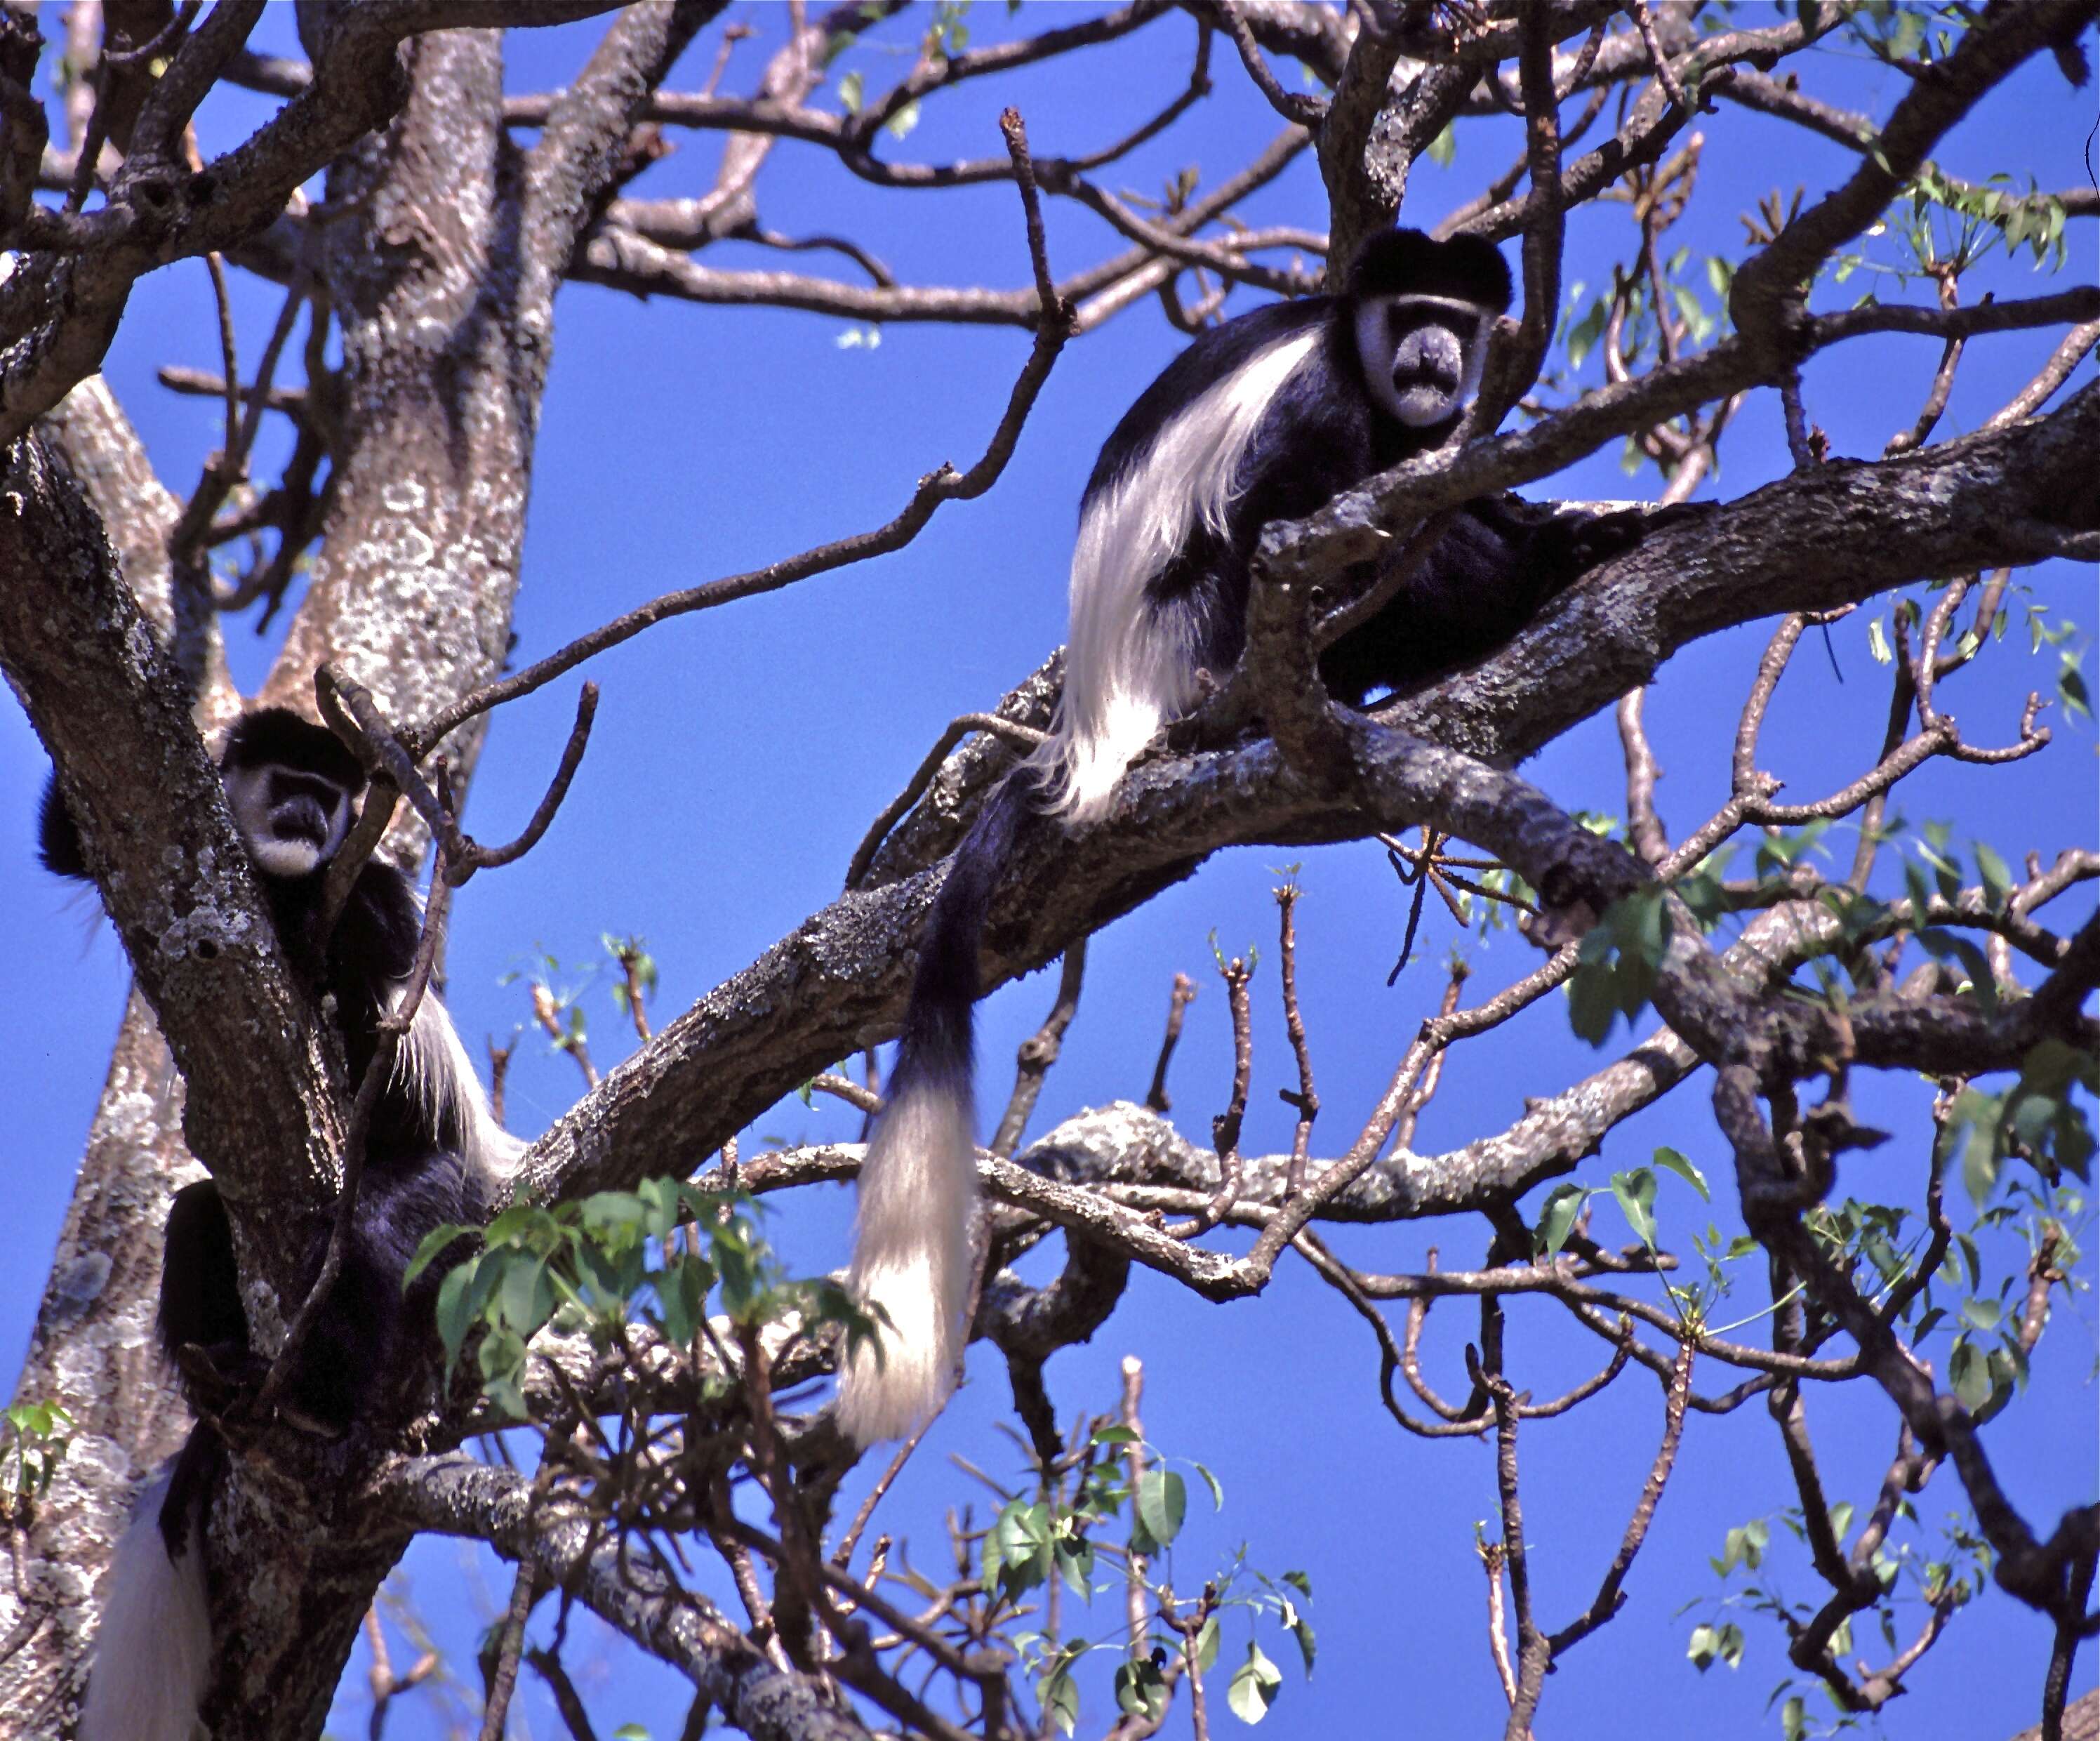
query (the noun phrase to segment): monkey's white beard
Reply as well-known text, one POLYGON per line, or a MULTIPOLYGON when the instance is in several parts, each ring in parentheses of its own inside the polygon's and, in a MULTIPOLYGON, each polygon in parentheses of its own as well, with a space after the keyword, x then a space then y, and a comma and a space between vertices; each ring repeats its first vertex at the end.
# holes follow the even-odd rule
POLYGON ((1162 725, 1186 710, 1197 698, 1196 656, 1177 614, 1162 615, 1146 597, 1146 584, 1173 559, 1199 524, 1223 533, 1245 454, 1278 391, 1317 350, 1324 335, 1317 325, 1277 341, 1191 402, 1163 426, 1128 472, 1087 502, 1070 565, 1071 624, 1061 703, 1053 736, 1035 756, 1052 775, 1052 809, 1071 823, 1090 821, 1105 809, 1118 779, 1162 725))
POLYGON ((192 1519, 188 1551, 179 1562, 171 1562, 157 1522, 169 1478, 165 1473, 144 1490, 110 1561, 92 1668, 78 1730, 79 1741, 190 1741, 212 1670, 212 1642, 203 1563, 202 1519, 192 1519))
POLYGON ((844 1429, 860 1444, 907 1437, 930 1419, 945 1400, 955 1372, 960 1324, 970 1288, 971 1219, 977 1194, 976 1154, 968 1094, 953 1084, 920 1082, 891 1101, 878 1124, 861 1170, 850 1289, 864 1305, 880 1306, 891 1322, 878 1325, 882 1358, 864 1346, 849 1359, 842 1372, 838 1417, 844 1429))
POLYGON ((262 873, 276 877, 290 879, 303 877, 312 872, 321 861, 322 848, 320 843, 302 839, 263 835, 249 837, 249 854, 262 873))

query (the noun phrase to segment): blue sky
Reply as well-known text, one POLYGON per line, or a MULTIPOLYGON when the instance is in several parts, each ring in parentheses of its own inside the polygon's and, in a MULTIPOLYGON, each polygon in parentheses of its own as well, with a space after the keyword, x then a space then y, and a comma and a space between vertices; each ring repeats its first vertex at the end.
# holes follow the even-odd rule
MULTIPOLYGON (((599 933, 641 934, 659 961, 664 1020, 836 895, 854 845, 951 716, 988 705, 1063 638, 1065 565, 1078 493, 1103 435, 1182 341, 1148 303, 1067 349, 997 489, 942 513, 905 552, 650 633, 592 666, 604 695, 589 760, 547 842, 520 867, 478 877, 455 912, 447 996, 471 1049, 529 1020, 518 972, 543 950, 573 970, 602 1066, 627 1049, 599 933)), ((841 321, 788 311, 699 308, 572 286, 562 295, 515 630, 527 659, 646 599, 880 523, 938 462, 977 457, 1028 347, 1018 330, 903 326, 849 348, 841 321)), ((1501 1727, 1472 1526, 1495 1505, 1488 1448, 1404 1438, 1377 1407, 1375 1348, 1340 1299, 1292 1265, 1258 1302, 1210 1308, 1141 1271, 1111 1324, 1048 1368, 1060 1416, 1111 1407, 1123 1354, 1146 1361, 1149 1436, 1169 1456, 1202 1460, 1225 1490, 1220 1518, 1198 1498, 1172 1571, 1190 1589, 1244 1540, 1254 1566, 1310 1573, 1321 1657, 1308 1683, 1272 1631, 1263 1645, 1286 1672, 1267 1731, 1483 1734, 1501 1727)), ((13 705, 1 709, 0 896, 20 917, 0 966, 6 1172, 21 1222, 0 1294, 0 1350, 23 1348, 125 996, 126 966, 95 909, 39 873, 30 850, 44 758, 13 705)), ((1763 1703, 1786 1668, 1776 1628, 1754 1616, 1745 1667, 1694 1673, 1683 1642, 1720 1588, 1705 1563, 1727 1528, 1793 1500, 1771 1426, 1758 1407, 1694 1420, 1620 1619, 1574 1651, 1551 1682, 1538 1728, 1551 1740, 1777 1732, 1763 1703)), ((1289 1063, 1272 962, 1276 850, 1229 852, 1092 942, 1083 1004, 1033 1126, 1145 1087, 1174 972, 1202 984, 1172 1075, 1177 1119, 1199 1138, 1229 1086, 1230 1036, 1208 942, 1261 944, 1248 1151, 1287 1146, 1289 1063)), ((1325 1110, 1315 1148, 1331 1153, 1355 1130, 1436 993, 1453 926, 1432 901, 1416 965, 1386 989, 1405 908, 1374 844, 1302 854, 1301 983, 1325 1110)), ((1558 1625, 1587 1602, 1623 1528, 1661 1426, 1658 1389, 1640 1373, 1525 1438, 1525 1513, 1542 1617, 1558 1625)), ((788 233, 846 229, 911 282, 1021 285, 1028 268, 1010 188, 893 193, 856 183, 820 151, 783 142, 759 183, 763 220, 788 233)), ((1108 52, 944 94, 893 154, 923 161, 998 152, 997 109, 1017 103, 1039 153, 1078 153, 1123 134, 1185 77, 1193 26, 1171 16, 1108 52)), ((2013 769, 1931 766, 1904 789, 1902 814, 2044 858, 2096 837, 2092 725, 2050 714, 2056 744, 2013 769)), ((2093 1305, 2060 1297, 2027 1394, 1985 1438, 2013 1496, 2040 1528, 2091 1493, 2096 1451, 2093 1305)), ((2045 1625, 1995 1595, 1958 1616, 1882 1727, 1920 1741, 2009 1735, 2036 1717, 2045 1625)), ((156 365, 218 364, 205 267, 185 261, 140 287, 107 369, 169 484, 186 490, 218 435, 218 406, 158 388, 156 365)), ((1887 700, 1864 624, 1872 608, 1795 659, 1767 729, 1762 762, 1801 798, 1835 789, 1873 759, 1887 700)), ((1664 818, 1681 833, 1720 801, 1736 714, 1764 635, 1752 629, 1687 649, 1650 691, 1664 818)), ((1433 1151, 1493 1130, 1597 1062, 1549 998, 1506 1031, 1454 1053, 1416 1145, 1433 1151)), ((1817 195, 1850 170, 1848 152, 1726 106, 1710 117, 1697 199, 1671 240, 1739 258, 1741 213, 1772 188, 1817 195)), ((1952 172, 2081 185, 2093 105, 2043 60, 2022 72, 1939 153, 1952 172)), ((979 1350, 971 1379, 880 1514, 937 1566, 942 1507, 988 1496, 946 1460, 952 1452, 1012 1480, 1004 1371, 979 1350)), ((1890 335, 1811 363, 1806 400, 1839 455, 1871 457, 1916 414, 1939 347, 1890 335)), ((1277 125, 1221 44, 1212 98, 1102 180, 1145 192, 1188 163, 1215 180, 1245 161, 1277 125)), ((486 837, 515 832, 558 755, 579 678, 503 711, 481 765, 469 822, 486 837)), ((439 1542, 405 1562, 417 1603, 463 1666, 508 1573, 439 1542)), ((1808 1398, 1829 1487, 1865 1506, 1894 1443, 1890 1411, 1864 1391, 1808 1398)), ((1884 1078, 1860 1085, 1861 1116, 1899 1132, 1888 1150, 1848 1161, 1843 1189, 1915 1202, 1924 1164, 1922 1089, 1884 1078)), ((2016 631, 1944 697, 1974 742, 2010 741, 2027 691, 2054 681, 2016 631)), ((586 1647, 582 1678, 602 1734, 627 1721, 675 1734, 677 1687, 624 1648, 586 1647)), ((1615 1133, 1580 1177, 1595 1184, 1665 1143, 1727 1175, 1697 1081, 1615 1133)), ((1564 806, 1618 813, 1624 789, 1608 717, 1555 743, 1525 771, 1564 806)), ((1941 436, 1973 428, 2034 371, 2056 335, 2008 334, 1971 344, 1941 436)), ((1450 167, 1419 166, 1405 217, 1427 225, 1510 162, 1520 137, 1507 118, 1463 127, 1450 167)), ((1336 1236, 1345 1257, 1383 1271, 1479 1262, 1485 1228, 1434 1223, 1336 1236)), ((1762 395, 1740 414, 1700 499, 1732 499, 1789 469, 1776 400, 1762 395)), ((1595 1366, 1596 1344, 1520 1302, 1510 1332, 1520 1382, 1554 1394, 1595 1366)), ((843 1261, 851 1195, 827 1188, 775 1204, 770 1227, 798 1270, 843 1261)), ((1039 975, 990 999, 979 1021, 985 1100, 1001 1100, 1013 1048, 1048 1008, 1053 981, 1039 975)), ((575 1067, 527 1033, 510 1074, 510 1119, 529 1136, 573 1102, 575 1067)), ((1830 49, 1794 62, 1821 95, 1885 115, 1903 81, 1865 58, 1830 49)), ((512 87, 546 89, 580 65, 601 25, 511 38, 512 87)), ((1627 231, 1622 208, 1591 205, 1571 220, 1568 279, 1602 283, 1627 231)), ((1304 161, 1242 208, 1249 220, 1325 226, 1317 175, 1304 161)), ((823 1101, 777 1106, 743 1140, 850 1138, 859 1122, 823 1101)), ((1091 214, 1050 203, 1051 258, 1065 273, 1118 245, 1091 214)), ((1651 496, 1660 484, 1602 453, 1550 484, 1555 494, 1651 496)), ((2093 572, 2055 563, 2021 577, 2088 633, 2096 616, 2093 572)), ((703 192, 720 147, 690 135, 637 192, 703 192)), ((1427 1365, 1454 1392, 1473 1320, 1449 1306, 1431 1318, 1427 1365)), ((1507 932, 1470 949, 1482 996, 1536 960, 1507 932)), ((852 59, 877 90, 909 66, 909 32, 891 26, 852 59)), ((2041 289, 2026 265, 1994 260, 1964 284, 1965 301, 2041 289)), ((280 293, 236 281, 244 356, 260 349, 280 293)), ((205 114, 208 148, 232 143, 271 105, 234 97, 205 114)), ((1709 1211, 1665 1179, 1664 1236, 1683 1245, 1709 1211)), ((419 1693, 389 1719, 395 1738, 445 1734, 438 1703, 419 1693)), ((275 646, 230 622, 227 644, 244 684, 259 680, 275 646)), ((724 88, 750 77, 784 14, 763 10, 724 88)), ((979 40, 1054 15, 1039 3, 973 15, 979 40)), ((1959 1500, 1944 1473, 1921 1501, 1930 1536, 1959 1500)), ((337 1729, 363 1726, 361 1655, 346 1681, 337 1729)), ((2093 276, 2091 224, 2073 231, 2071 281, 2093 276)), ((1780 1556, 1780 1586, 1814 1601, 1813 1574, 1780 1556)), ((290 48, 290 9, 274 8, 258 46, 290 48)), ((1107 1726, 1105 1692, 1090 1686, 1081 1733, 1107 1726)), ((532 1734, 555 1725, 535 1687, 523 1702, 532 1734)), ((1105 1597, 1078 1629, 1107 1635, 1118 1606, 1105 1597)), ((703 77, 710 33, 674 84, 703 77)), ((2090 899, 2052 909, 2067 929, 2090 899)))

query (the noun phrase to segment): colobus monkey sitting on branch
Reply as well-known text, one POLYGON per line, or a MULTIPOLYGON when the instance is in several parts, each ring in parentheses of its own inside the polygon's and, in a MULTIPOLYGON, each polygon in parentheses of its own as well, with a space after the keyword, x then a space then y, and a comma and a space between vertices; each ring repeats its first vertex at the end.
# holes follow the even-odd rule
MULTIPOLYGON (((1070 577, 1071 621, 1058 714, 1049 741, 995 789, 956 852, 930 914, 882 1113, 862 1164, 851 1282, 858 1297, 884 1310, 881 1360, 865 1348, 850 1357, 841 1381, 841 1424, 861 1443, 908 1434, 938 1408, 951 1382, 969 1284, 969 1226, 975 1192, 972 1032, 981 930, 1020 820, 1033 809, 1083 825, 1106 812, 1121 776, 1161 727, 1186 712, 1240 657, 1246 637, 1251 562, 1264 525, 1305 516, 1366 478, 1447 443, 1479 387, 1490 329, 1512 299, 1509 268, 1490 242, 1400 229, 1370 239, 1351 266, 1342 293, 1268 305, 1205 332, 1141 394, 1107 439, 1083 496, 1070 577)), ((1545 600, 1639 532, 1637 521, 1546 522, 1487 498, 1469 504, 1382 612, 1324 650, 1318 667, 1329 692, 1347 702, 1477 660, 1519 630, 1545 600)))
MULTIPOLYGON (((433 1266, 404 1297, 402 1278, 424 1237, 442 1224, 483 1221, 496 1205, 523 1145, 501 1129, 441 1001, 426 989, 370 1116, 360 1192, 340 1270, 295 1358, 280 1407, 303 1430, 335 1438, 380 1412, 423 1372, 417 1341, 426 1335, 441 1266, 433 1266)), ((421 927, 416 891, 400 869, 374 858, 360 869, 332 931, 324 931, 327 868, 344 842, 367 780, 357 758, 329 731, 285 709, 249 713, 232 727, 219 760, 228 806, 259 882, 289 966, 317 1005, 330 999, 352 1089, 361 1080, 379 1045, 381 1019, 398 1008, 412 967, 421 927)), ((82 1741, 188 1741, 210 1675, 212 1652, 201 1523, 226 1457, 217 1433, 201 1421, 170 1469, 148 1488, 115 1553, 79 1734, 82 1741)), ((218 1407, 226 1391, 258 1381, 267 1363, 251 1346, 229 1222, 215 1182, 205 1179, 177 1192, 168 1216, 157 1329, 162 1349, 192 1381, 205 1369, 223 1385, 192 1401, 218 1407)), ((77 825, 53 778, 43 799, 42 862, 55 874, 86 881, 90 876, 77 825)), ((328 1239, 317 1235, 303 1273, 319 1274, 328 1239)))

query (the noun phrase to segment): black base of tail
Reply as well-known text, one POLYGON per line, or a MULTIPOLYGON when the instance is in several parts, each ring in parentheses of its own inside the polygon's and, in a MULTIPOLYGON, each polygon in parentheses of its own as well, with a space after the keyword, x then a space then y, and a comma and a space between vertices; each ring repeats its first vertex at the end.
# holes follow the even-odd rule
POLYGON ((875 1128, 861 1172, 851 1284, 857 1297, 880 1315, 880 1349, 854 1354, 842 1372, 840 1414, 844 1429, 861 1443, 909 1435, 938 1410, 954 1381, 970 1283, 971 1225, 977 1188, 973 1117, 973 1010, 980 992, 977 957, 984 924, 1020 824, 1035 808, 1036 775, 1024 768, 997 786, 955 853, 929 917, 883 1113, 875 1128))

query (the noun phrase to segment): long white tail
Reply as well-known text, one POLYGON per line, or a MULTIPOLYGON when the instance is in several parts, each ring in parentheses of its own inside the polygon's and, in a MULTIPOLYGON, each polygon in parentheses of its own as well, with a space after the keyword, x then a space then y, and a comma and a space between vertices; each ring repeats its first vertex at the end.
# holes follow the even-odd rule
POLYGON ((979 993, 977 952, 991 895, 1037 789, 1034 771, 1022 769, 996 788, 955 852, 927 921, 886 1100, 862 1168, 850 1287, 862 1303, 880 1306, 890 1322, 880 1328, 881 1359, 863 1346, 842 1368, 839 1416, 844 1429, 860 1444, 910 1435, 941 1407, 955 1379, 973 1277, 971 1223, 977 1193, 973 1086, 973 1010, 979 993))
POLYGON ((958 1330, 969 1289, 970 1224, 977 1191, 968 1078, 945 1077, 924 1076, 896 1086, 876 1129, 861 1173, 850 1288, 865 1306, 880 1306, 889 1322, 879 1324, 881 1358, 864 1346, 852 1356, 842 1375, 839 1416, 845 1430, 860 1444, 908 1436, 931 1417, 946 1398, 956 1366, 958 1330))
POLYGON ((192 1520, 185 1553, 171 1561, 159 1521, 171 1473, 165 1469, 142 1493, 104 1579, 105 1596, 78 1733, 79 1741, 191 1741, 212 1669, 212 1646, 201 1520, 192 1520))

